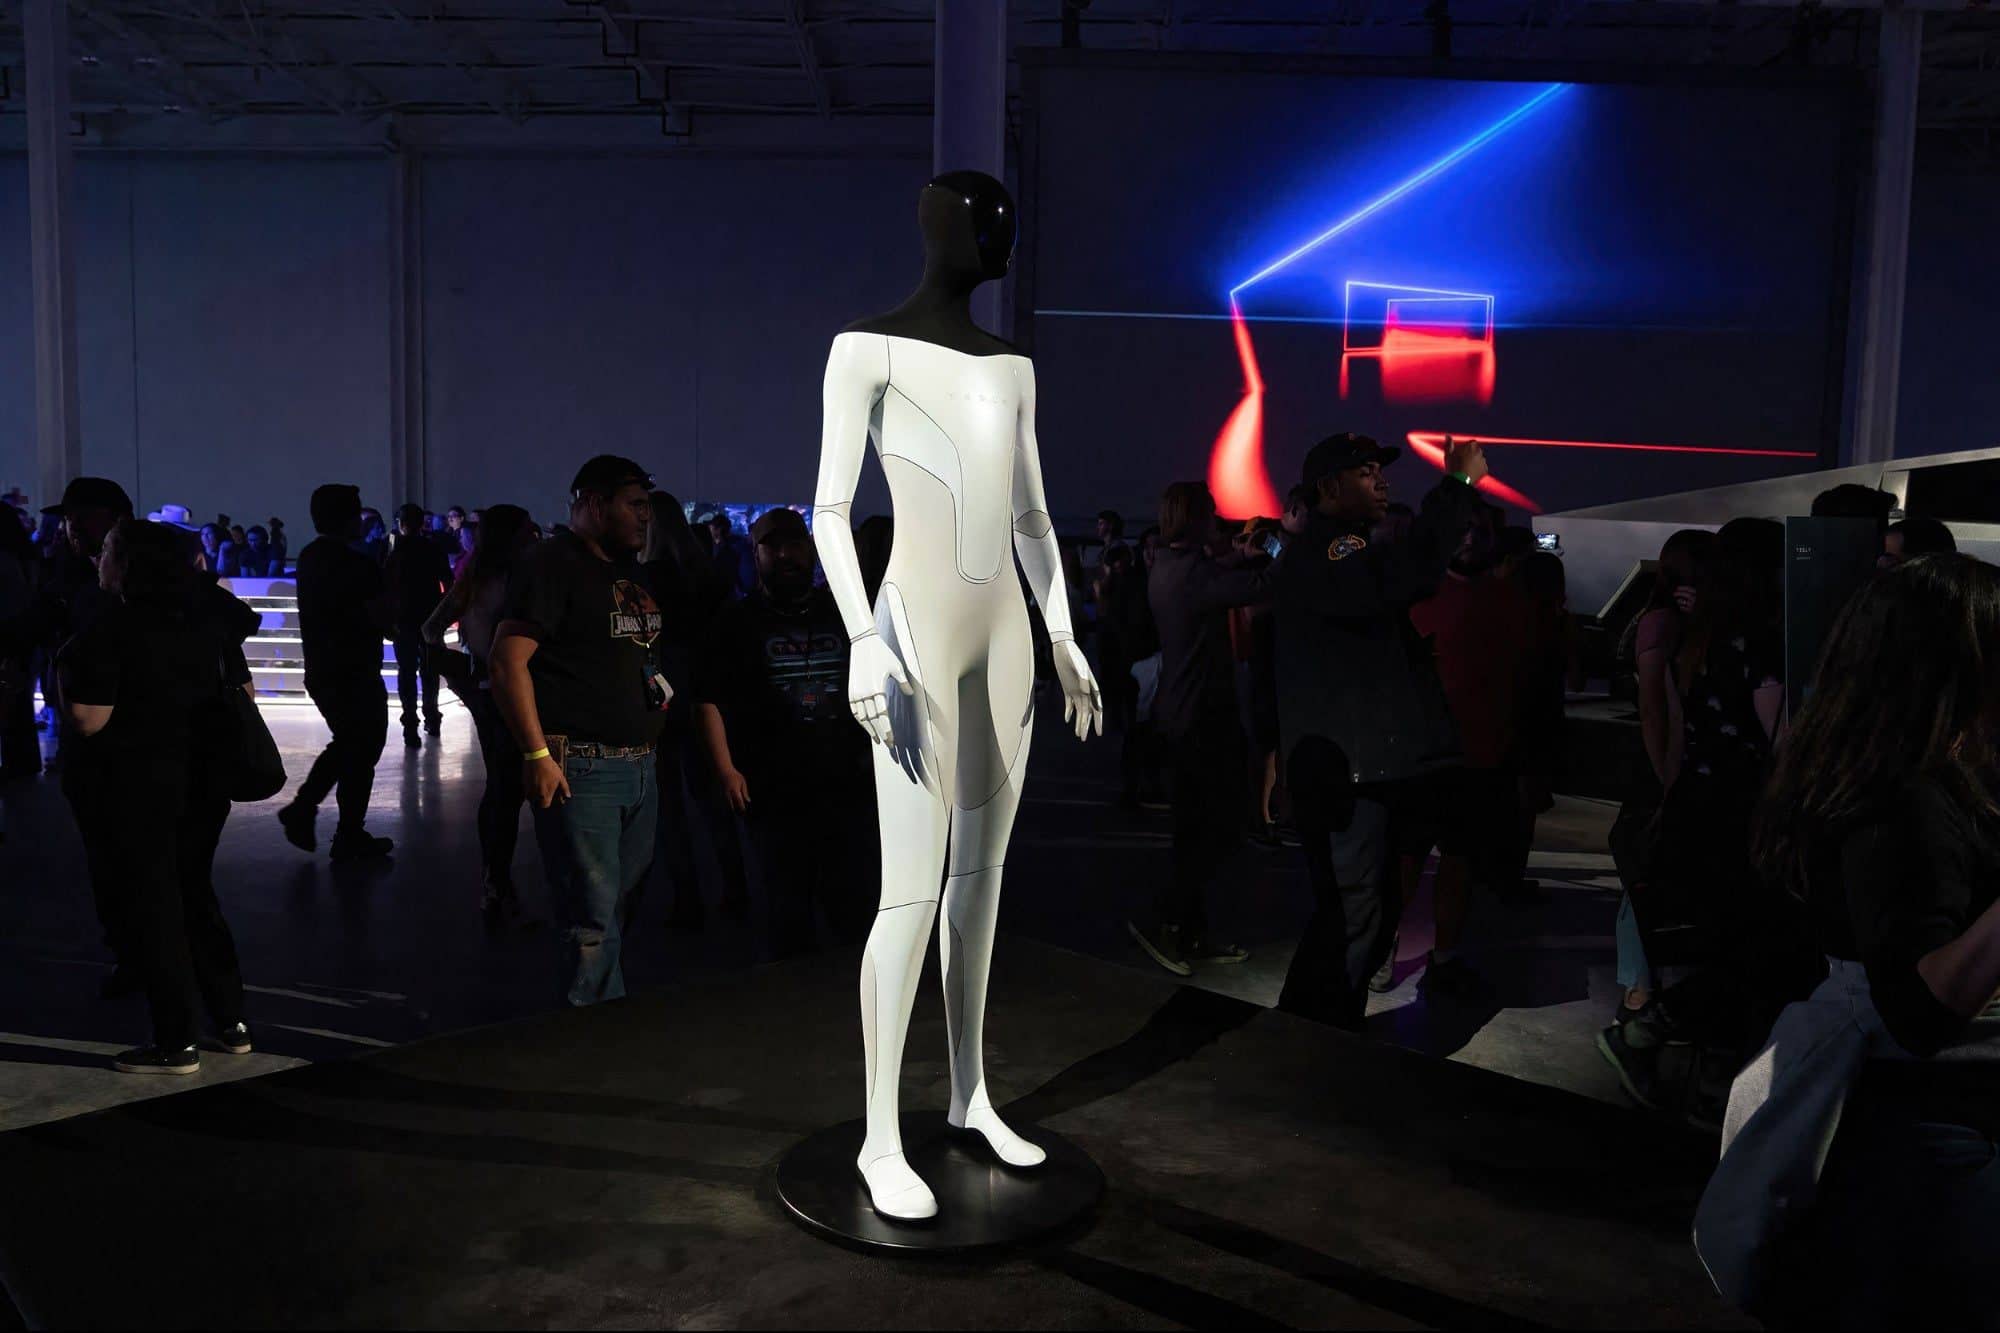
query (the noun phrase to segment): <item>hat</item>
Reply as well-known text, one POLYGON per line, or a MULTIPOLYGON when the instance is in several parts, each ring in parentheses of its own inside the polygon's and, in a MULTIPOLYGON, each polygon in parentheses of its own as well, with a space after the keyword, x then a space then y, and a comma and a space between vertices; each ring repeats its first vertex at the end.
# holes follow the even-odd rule
POLYGON ((767 538, 810 537, 810 529, 804 517, 794 509, 779 506, 766 512, 751 525, 750 533, 753 544, 762 544, 767 538))
POLYGON ((1383 446, 1369 436, 1344 431, 1321 440, 1308 451, 1302 468, 1301 484, 1315 487, 1320 480, 1337 472, 1354 469, 1373 463, 1386 466, 1400 457, 1400 450, 1383 446))
POLYGON ((162 506, 156 515, 148 515, 151 520, 192 531, 196 530, 191 521, 192 517, 190 510, 184 506, 170 504, 162 506))
POLYGON ((97 508, 108 509, 119 515, 131 516, 134 512, 132 501, 121 485, 109 479, 94 477, 78 477, 68 483, 59 504, 45 508, 42 513, 52 515, 65 515, 76 509, 97 508))
POLYGON ((641 465, 627 458, 608 454, 594 457, 585 463, 574 476, 570 489, 572 501, 587 495, 612 496, 625 485, 635 483, 651 489, 653 480, 651 474, 641 465))

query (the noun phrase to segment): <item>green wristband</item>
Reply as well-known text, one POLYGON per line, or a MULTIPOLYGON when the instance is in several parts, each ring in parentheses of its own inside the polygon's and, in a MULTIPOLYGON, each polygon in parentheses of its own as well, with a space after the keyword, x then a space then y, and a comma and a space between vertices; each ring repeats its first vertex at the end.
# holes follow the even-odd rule
POLYGON ((1461 472, 1452 472, 1447 475, 1470 487, 1474 483, 1468 474, 1461 472))

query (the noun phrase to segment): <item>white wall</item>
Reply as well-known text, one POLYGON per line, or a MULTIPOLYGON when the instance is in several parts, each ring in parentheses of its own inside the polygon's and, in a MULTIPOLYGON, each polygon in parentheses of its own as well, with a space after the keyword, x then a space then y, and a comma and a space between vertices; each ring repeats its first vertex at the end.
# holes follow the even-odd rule
MULTIPOLYGON (((520 502, 552 518, 574 466, 592 452, 630 452, 684 497, 753 501, 809 498, 817 449, 820 374, 828 341, 847 321, 895 304, 917 276, 914 202, 927 165, 918 159, 634 158, 450 158, 424 163, 425 413, 430 504, 520 502)), ((79 334, 85 467, 124 482, 143 511, 171 501, 253 522, 278 512, 303 540, 309 489, 322 480, 354 481, 374 503, 393 504, 389 447, 389 162, 383 158, 84 158, 77 163, 79 334)), ((35 473, 25 160, 0 157, 0 485, 32 485, 35 473)))

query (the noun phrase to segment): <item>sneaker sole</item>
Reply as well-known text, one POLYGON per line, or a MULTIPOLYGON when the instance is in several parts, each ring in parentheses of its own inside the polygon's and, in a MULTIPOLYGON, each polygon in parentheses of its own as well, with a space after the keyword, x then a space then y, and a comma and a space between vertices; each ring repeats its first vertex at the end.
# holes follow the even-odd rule
POLYGON ((1206 964, 1229 965, 1240 964, 1249 961, 1249 956, 1246 952, 1238 954, 1206 955, 1199 955, 1191 957, 1187 960, 1190 964, 1206 964))
POLYGON ((143 1074, 177 1076, 191 1076, 199 1073, 199 1065, 180 1066, 136 1065, 115 1061, 113 1066, 116 1071, 133 1074, 143 1074))
POLYGON ((254 1049, 253 1045, 245 1044, 240 1046, 224 1044, 218 1044, 223 1052, 235 1056, 251 1054, 254 1049))
POLYGON ((1600 1030, 1595 1039, 1595 1045, 1600 1054, 1613 1069, 1627 1095, 1639 1106, 1650 1111, 1658 1109, 1653 1101, 1638 1090, 1629 1072, 1610 1045, 1604 1033, 1600 1030))
POLYGON ((1136 926, 1128 921, 1127 926, 1128 932, 1143 951, 1158 965, 1172 974, 1183 977, 1192 977, 1192 968, 1185 963, 1172 960, 1157 949, 1136 926))

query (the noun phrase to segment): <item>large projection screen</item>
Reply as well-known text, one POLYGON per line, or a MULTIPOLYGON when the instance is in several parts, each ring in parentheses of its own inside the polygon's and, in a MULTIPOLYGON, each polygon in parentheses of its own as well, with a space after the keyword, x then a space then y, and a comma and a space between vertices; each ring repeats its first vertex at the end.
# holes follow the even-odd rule
POLYGON ((1141 514, 1168 480, 1209 478, 1227 515, 1269 512, 1293 480, 1306 447, 1333 430, 1358 430, 1405 449, 1391 482, 1407 501, 1431 483, 1445 434, 1486 438, 1497 478, 1489 494, 1521 514, 1759 478, 1819 466, 1838 438, 1850 255, 1852 86, 1840 81, 1694 85, 1553 78, 1467 79, 1209 66, 1156 68, 1061 60, 1031 62, 1022 193, 1026 228, 1015 331, 1037 360, 1042 435, 1052 491, 1078 512, 1104 504, 1141 514))

